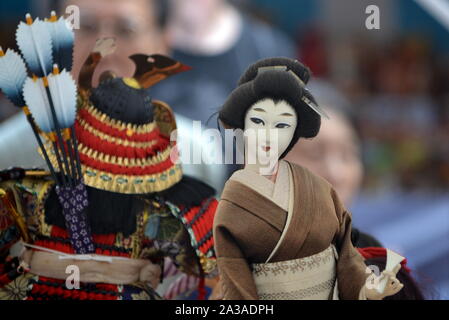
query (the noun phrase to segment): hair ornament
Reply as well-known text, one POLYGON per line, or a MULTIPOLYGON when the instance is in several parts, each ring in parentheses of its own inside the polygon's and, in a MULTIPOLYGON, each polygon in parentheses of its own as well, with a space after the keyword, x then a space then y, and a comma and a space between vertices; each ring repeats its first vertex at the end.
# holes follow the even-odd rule
MULTIPOLYGON (((270 66, 262 67, 258 68, 258 75, 268 71, 285 71, 292 75, 300 85, 302 87, 306 90, 308 91, 304 82, 293 71, 288 69, 287 66, 283 66, 279 65, 281 66, 270 66)), ((313 110, 322 117, 327 118, 325 119, 330 119, 330 118, 326 112, 318 105, 305 96, 303 95, 300 99, 305 103, 313 110)))

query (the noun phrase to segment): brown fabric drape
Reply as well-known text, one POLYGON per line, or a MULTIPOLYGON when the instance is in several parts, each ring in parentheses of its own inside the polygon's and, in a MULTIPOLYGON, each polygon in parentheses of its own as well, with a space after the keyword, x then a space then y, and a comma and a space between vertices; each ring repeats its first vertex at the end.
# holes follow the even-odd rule
MULTIPOLYGON (((219 271, 225 299, 259 299, 250 266, 253 263, 264 263, 278 242, 286 222, 287 212, 274 203, 242 183, 230 179, 226 184, 214 219, 214 237, 219 271)), ((360 291, 368 275, 363 259, 351 242, 351 216, 342 205, 331 185, 326 181, 300 166, 289 163, 293 172, 294 204, 292 220, 283 243, 270 262, 284 261, 306 257, 325 250, 331 244, 335 245, 339 254, 337 266, 338 287, 341 299, 358 299, 360 291)))

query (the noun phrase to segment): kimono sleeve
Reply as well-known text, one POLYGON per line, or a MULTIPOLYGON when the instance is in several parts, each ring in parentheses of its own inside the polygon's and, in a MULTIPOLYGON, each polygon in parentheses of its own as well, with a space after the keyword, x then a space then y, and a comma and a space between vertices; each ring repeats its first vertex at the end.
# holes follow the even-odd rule
POLYGON ((230 202, 225 200, 221 200, 218 206, 216 215, 214 221, 214 237, 220 281, 222 288, 224 300, 257 300, 258 296, 252 273, 249 265, 239 245, 233 232, 233 225, 239 221, 236 221, 237 211, 241 210, 230 202))
POLYGON ((370 274, 367 270, 364 260, 358 251, 353 245, 351 241, 352 218, 350 213, 345 209, 334 190, 331 191, 335 207, 336 212, 339 222, 339 230, 336 236, 336 245, 339 256, 337 266, 337 271, 338 287, 340 298, 346 300, 358 300, 360 297, 361 290, 364 286, 367 278, 370 274))

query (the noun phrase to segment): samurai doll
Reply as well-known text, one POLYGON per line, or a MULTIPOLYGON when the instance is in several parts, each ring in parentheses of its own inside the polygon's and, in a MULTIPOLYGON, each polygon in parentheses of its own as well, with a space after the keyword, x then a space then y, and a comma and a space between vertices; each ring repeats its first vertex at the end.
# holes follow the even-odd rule
POLYGON ((12 50, 0 51, 0 86, 5 95, 18 107, 22 108, 35 134, 39 149, 50 171, 15 168, 0 171, 0 299, 44 300, 49 299, 135 300, 161 299, 155 290, 163 277, 164 261, 168 261, 181 271, 199 279, 200 292, 204 297, 204 277, 214 270, 215 264, 212 233, 213 218, 217 204, 213 189, 200 181, 183 175, 175 142, 170 137, 176 129, 176 123, 169 105, 150 97, 147 88, 171 75, 188 70, 186 66, 165 56, 140 54, 129 57, 137 64, 133 78, 119 78, 111 72, 102 73, 98 87, 92 88, 92 78, 96 67, 103 57, 115 51, 114 39, 100 39, 82 69, 77 86, 70 73, 73 50, 73 33, 63 18, 58 19, 54 14, 44 21, 27 16, 26 22, 18 25, 17 40, 21 55, 12 50))
POLYGON ((298 61, 286 58, 269 58, 257 62, 249 67, 240 79, 237 87, 224 103, 219 113, 219 120, 226 129, 242 131, 242 144, 244 148, 244 168, 235 172, 226 183, 218 206, 214 222, 215 247, 223 299, 380 299, 398 292, 403 286, 395 277, 397 269, 375 276, 366 266, 362 257, 351 243, 351 214, 345 209, 333 187, 325 180, 306 169, 282 159, 300 138, 312 138, 318 134, 322 116, 327 117, 306 87, 310 74, 309 70, 298 61), (382 291, 370 283, 376 280, 388 282, 382 291))

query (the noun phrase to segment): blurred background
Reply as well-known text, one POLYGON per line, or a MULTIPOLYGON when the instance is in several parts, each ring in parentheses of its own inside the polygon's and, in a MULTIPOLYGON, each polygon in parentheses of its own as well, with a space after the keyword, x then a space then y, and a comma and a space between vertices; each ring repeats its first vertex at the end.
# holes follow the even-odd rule
MULTIPOLYGON (((0 46, 15 48, 14 32, 18 22, 28 12, 41 17, 48 16, 50 7, 64 14, 65 5, 74 4, 81 8, 80 28, 77 32, 78 50, 75 54, 75 66, 84 60, 96 38, 103 34, 117 36, 120 44, 127 49, 104 63, 103 68, 115 69, 122 75, 132 74, 132 63, 119 58, 137 52, 168 54, 193 67, 192 71, 162 82, 151 89, 154 97, 168 102, 183 121, 201 120, 204 126, 215 127, 214 113, 236 85, 237 80, 247 66, 256 60, 271 56, 286 56, 298 59, 310 68, 315 80, 310 83, 310 89, 319 102, 332 111, 333 116, 316 139, 299 143, 288 159, 308 167, 331 182, 353 214, 356 228, 373 236, 385 246, 406 256, 413 275, 429 299, 449 299, 449 0, 234 0, 142 0, 52 1, 8 0, 0 2, 0 46), (379 29, 368 30, 365 23, 371 14, 364 11, 370 4, 379 7, 379 29)), ((43 164, 24 151, 26 143, 35 146, 31 136, 12 152, 11 141, 17 146, 18 128, 25 121, 15 108, 0 95, 0 166, 19 165, 30 166, 43 164)), ((208 172, 206 180, 220 189, 223 173, 215 170, 217 177, 208 172)))

